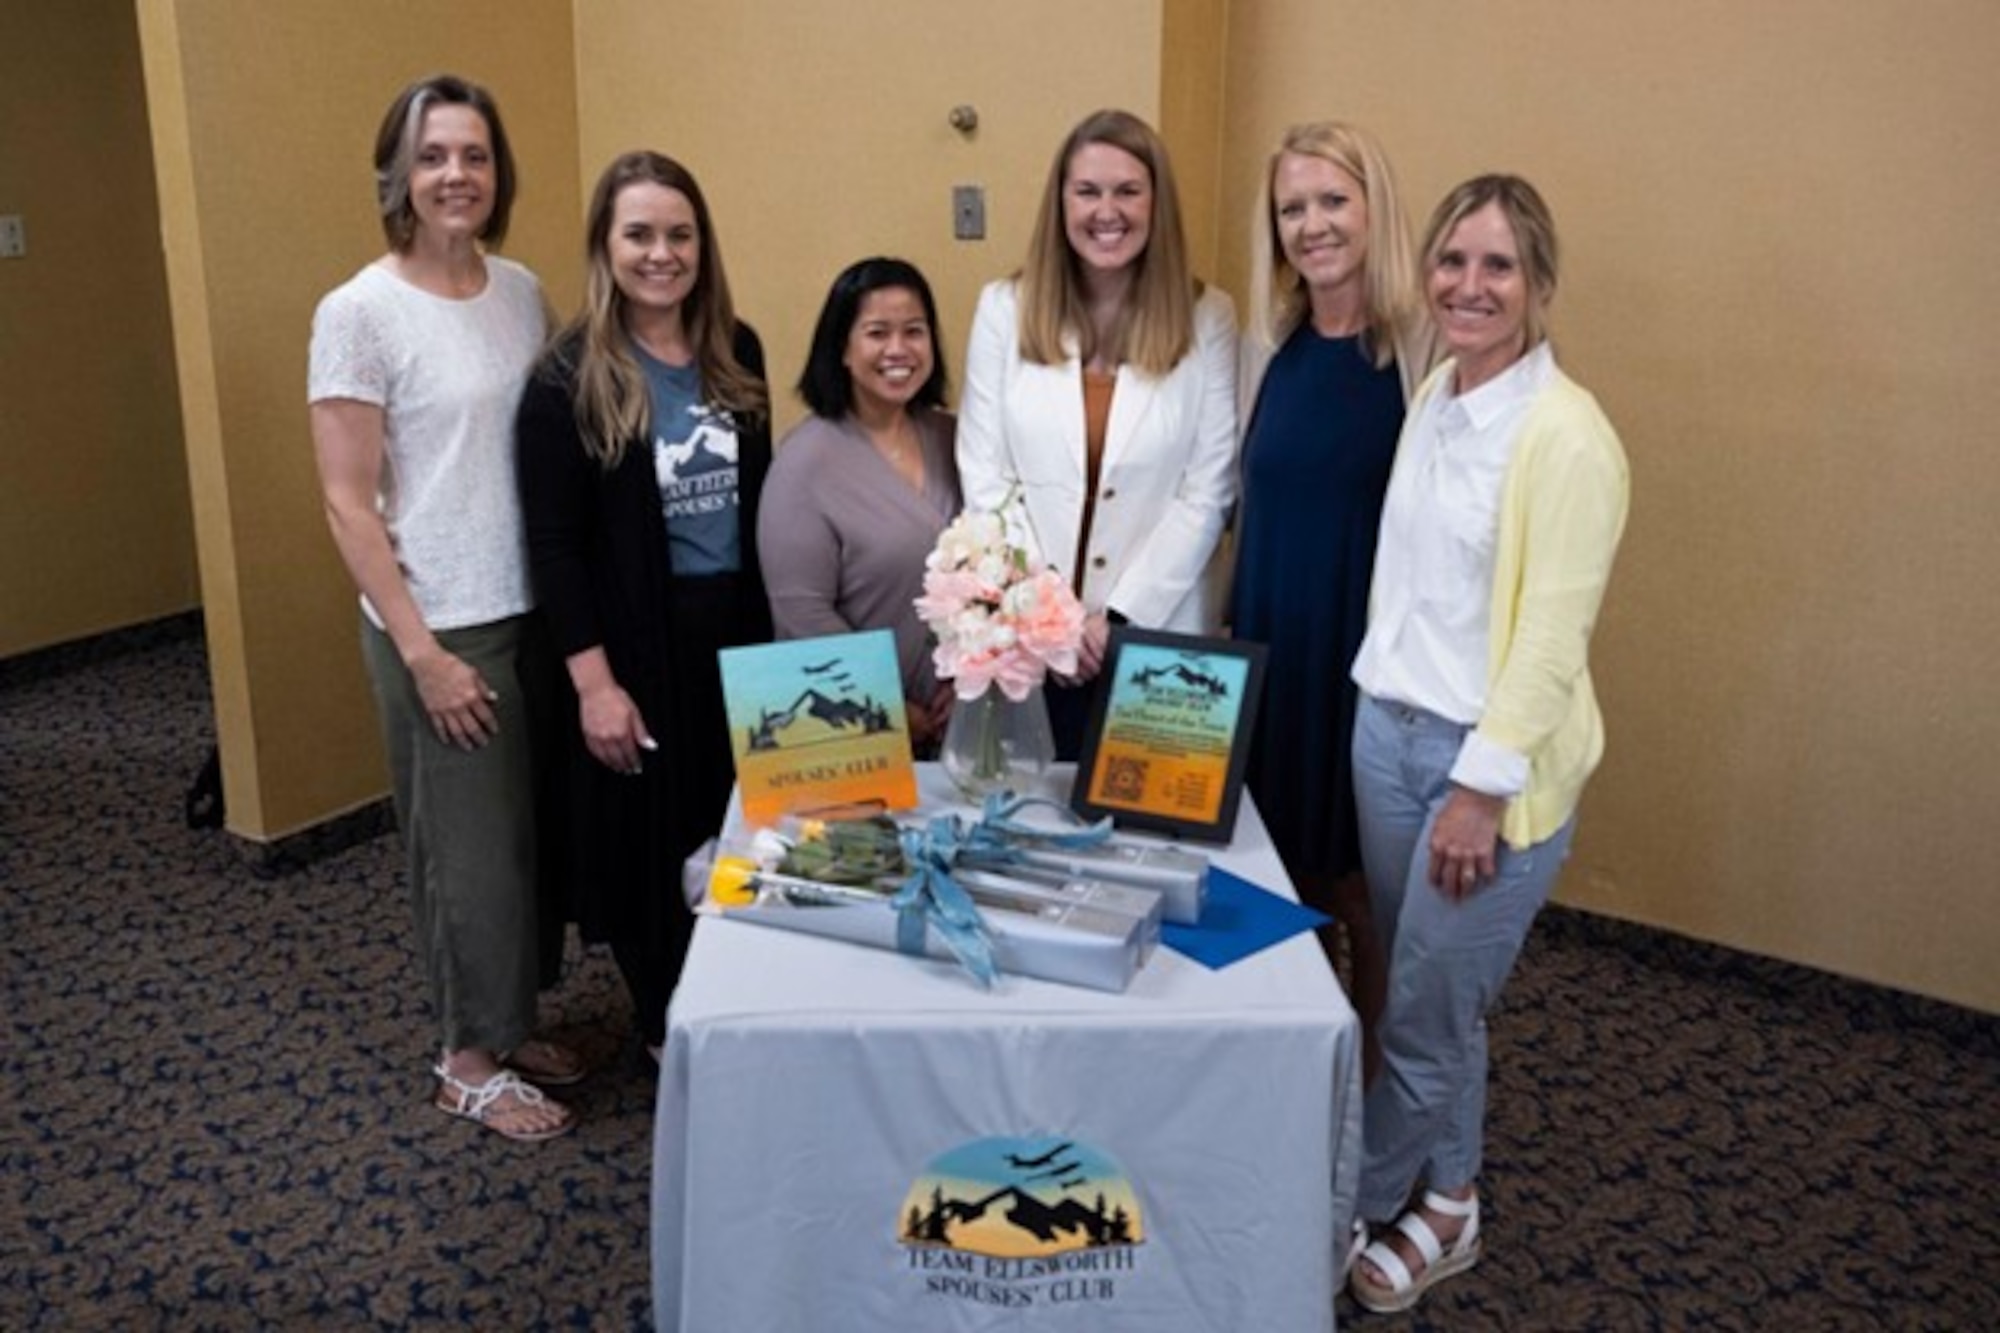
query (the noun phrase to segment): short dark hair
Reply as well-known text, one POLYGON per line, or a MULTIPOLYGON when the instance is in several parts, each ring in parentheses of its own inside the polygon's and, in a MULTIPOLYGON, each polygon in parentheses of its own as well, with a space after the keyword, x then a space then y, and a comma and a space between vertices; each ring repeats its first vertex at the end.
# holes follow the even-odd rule
POLYGON ((496 247, 505 239, 516 189, 516 169, 509 142, 493 95, 481 86, 454 75, 438 74, 409 85, 393 100, 378 130, 373 158, 382 229, 393 252, 406 253, 415 238, 417 219, 410 200, 409 184, 424 116, 435 105, 470 106, 482 116, 489 133, 496 175, 496 187, 492 210, 477 239, 496 247))
POLYGON ((877 256, 851 264, 833 282, 819 316, 797 390, 810 409, 820 417, 837 420, 853 409, 852 378, 843 361, 846 347, 866 295, 881 289, 906 289, 916 293, 930 328, 934 362, 930 376, 913 397, 912 406, 939 407, 946 401, 948 375, 934 298, 930 285, 917 267, 902 259, 877 256))

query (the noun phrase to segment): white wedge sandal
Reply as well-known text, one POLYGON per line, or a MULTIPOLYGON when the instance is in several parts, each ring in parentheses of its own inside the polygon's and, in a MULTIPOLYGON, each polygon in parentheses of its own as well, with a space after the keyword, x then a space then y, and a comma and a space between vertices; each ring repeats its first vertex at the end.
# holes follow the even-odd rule
POLYGON ((1465 1218, 1463 1227, 1447 1248, 1439 1239, 1419 1209, 1409 1209, 1393 1225, 1415 1247, 1425 1264, 1415 1275, 1387 1241, 1375 1241, 1364 1248, 1360 1257, 1388 1279, 1387 1285, 1372 1283, 1359 1263, 1353 1266, 1349 1288, 1359 1304, 1373 1313, 1396 1313, 1413 1308, 1432 1285, 1475 1266, 1481 1256, 1479 1196, 1460 1201, 1428 1190, 1422 1197, 1421 1209, 1444 1216, 1465 1218))

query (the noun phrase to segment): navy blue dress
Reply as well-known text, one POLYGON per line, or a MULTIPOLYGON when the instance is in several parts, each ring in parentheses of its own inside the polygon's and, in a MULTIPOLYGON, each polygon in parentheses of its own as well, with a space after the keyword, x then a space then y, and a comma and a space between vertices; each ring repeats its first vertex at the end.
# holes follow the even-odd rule
POLYGON ((1305 323, 1278 350, 1261 385, 1245 441, 1232 617, 1234 637, 1268 645, 1267 670, 1246 781, 1289 873, 1304 891, 1312 878, 1327 884, 1361 866, 1349 754, 1358 694, 1348 674, 1364 635, 1377 532, 1405 406, 1396 365, 1375 369, 1356 338, 1324 338, 1305 323))

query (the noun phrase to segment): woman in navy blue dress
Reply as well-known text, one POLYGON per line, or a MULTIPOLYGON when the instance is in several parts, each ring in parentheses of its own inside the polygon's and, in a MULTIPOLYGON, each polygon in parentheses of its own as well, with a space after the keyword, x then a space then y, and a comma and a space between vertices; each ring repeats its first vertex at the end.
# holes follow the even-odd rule
POLYGON ((1292 127, 1270 159, 1263 223, 1253 233, 1253 291, 1243 392, 1251 407, 1244 447, 1232 618, 1234 636, 1268 645, 1266 684, 1247 779, 1286 868, 1305 901, 1333 915, 1347 935, 1353 960, 1352 993, 1364 1030, 1364 1070, 1372 1076, 1377 1060, 1371 1036, 1387 973, 1370 922, 1360 857, 1349 757, 1357 694, 1348 674, 1363 635, 1378 525, 1409 388, 1424 371, 1426 334, 1409 231, 1386 159, 1372 137, 1351 125, 1320 123, 1292 127))

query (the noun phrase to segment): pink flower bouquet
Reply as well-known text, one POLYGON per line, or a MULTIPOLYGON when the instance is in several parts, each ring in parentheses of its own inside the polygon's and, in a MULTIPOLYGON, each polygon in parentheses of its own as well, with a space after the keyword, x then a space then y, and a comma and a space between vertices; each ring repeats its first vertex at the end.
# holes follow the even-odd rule
POLYGON ((1068 583, 1052 569, 1029 570, 1024 549, 1010 543, 1000 514, 968 510, 960 514, 940 535, 934 550, 927 558, 923 594, 915 600, 916 612, 938 640, 933 659, 938 678, 953 680, 959 700, 977 700, 994 684, 1010 701, 1023 701, 1052 670, 1062 676, 1075 673, 1085 613, 1068 583))

